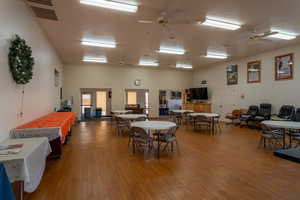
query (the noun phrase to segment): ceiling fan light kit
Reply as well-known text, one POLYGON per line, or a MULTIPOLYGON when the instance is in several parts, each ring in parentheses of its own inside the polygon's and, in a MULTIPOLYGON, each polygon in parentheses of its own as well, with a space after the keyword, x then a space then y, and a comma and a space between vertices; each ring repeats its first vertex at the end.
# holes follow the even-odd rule
POLYGON ((80 3, 93 6, 101 7, 115 10, 127 12, 136 13, 138 9, 138 6, 134 5, 127 4, 113 1, 101 0, 80 0, 80 3))

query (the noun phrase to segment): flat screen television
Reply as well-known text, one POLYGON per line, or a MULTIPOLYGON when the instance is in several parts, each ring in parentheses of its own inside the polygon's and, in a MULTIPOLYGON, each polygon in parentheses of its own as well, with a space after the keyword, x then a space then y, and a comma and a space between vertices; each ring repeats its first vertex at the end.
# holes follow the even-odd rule
POLYGON ((202 88, 193 88, 191 89, 192 99, 195 100, 208 100, 208 91, 206 87, 202 88))

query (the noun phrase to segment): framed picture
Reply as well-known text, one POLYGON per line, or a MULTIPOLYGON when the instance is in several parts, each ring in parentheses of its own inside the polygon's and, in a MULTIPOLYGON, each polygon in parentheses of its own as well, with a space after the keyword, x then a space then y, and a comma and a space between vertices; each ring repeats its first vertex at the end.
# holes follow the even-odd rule
POLYGON ((252 61, 254 62, 249 62, 247 65, 247 79, 248 83, 257 83, 261 82, 261 62, 259 61, 252 61))
POLYGON ((236 65, 231 65, 233 66, 229 66, 226 68, 227 74, 227 85, 234 85, 238 84, 238 66, 236 65))
POLYGON ((286 80, 293 79, 293 67, 294 65, 293 60, 294 54, 292 53, 290 54, 288 54, 275 57, 275 80, 286 80))

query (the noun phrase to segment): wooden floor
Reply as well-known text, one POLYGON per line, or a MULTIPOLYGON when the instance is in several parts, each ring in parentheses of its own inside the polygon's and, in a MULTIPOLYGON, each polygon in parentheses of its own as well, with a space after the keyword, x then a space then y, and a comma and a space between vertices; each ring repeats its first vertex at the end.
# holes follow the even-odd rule
POLYGON ((26 196, 25 200, 164 200, 202 200, 219 199, 238 200, 257 199, 268 200, 272 199, 285 200, 300 200, 300 165, 273 156, 271 150, 257 149, 259 135, 258 131, 226 125, 223 126, 223 133, 215 136, 201 133, 195 133, 190 127, 180 127, 178 137, 181 149, 181 155, 164 153, 160 160, 152 159, 144 159, 143 155, 132 155, 128 150, 127 137, 117 136, 108 122, 91 121, 77 124, 68 144, 63 147, 64 152, 63 157, 59 160, 48 161, 47 168, 42 181, 37 191, 26 196))

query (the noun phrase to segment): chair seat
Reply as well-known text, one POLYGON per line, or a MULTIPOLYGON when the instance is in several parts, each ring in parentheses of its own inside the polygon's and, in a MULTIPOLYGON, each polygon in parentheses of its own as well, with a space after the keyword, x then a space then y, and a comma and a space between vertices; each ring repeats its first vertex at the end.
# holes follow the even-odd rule
POLYGON ((159 140, 162 142, 175 142, 176 141, 176 137, 174 136, 170 136, 172 137, 164 137, 159 140))
POLYGON ((283 139, 283 136, 282 135, 268 134, 262 134, 262 137, 272 139, 272 138, 277 139, 283 139))
POLYGON ((265 120, 265 117, 263 116, 256 116, 254 119, 257 121, 261 121, 265 120))

